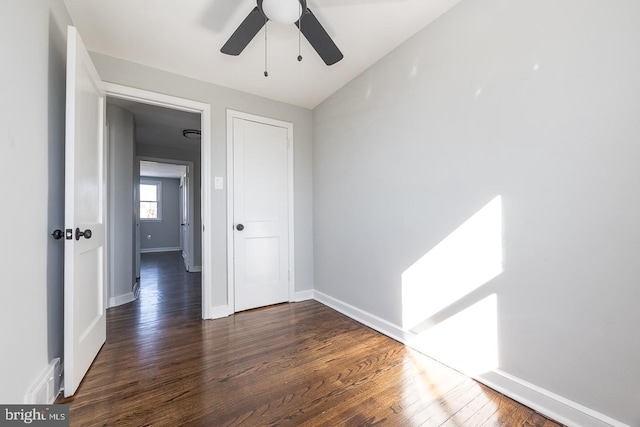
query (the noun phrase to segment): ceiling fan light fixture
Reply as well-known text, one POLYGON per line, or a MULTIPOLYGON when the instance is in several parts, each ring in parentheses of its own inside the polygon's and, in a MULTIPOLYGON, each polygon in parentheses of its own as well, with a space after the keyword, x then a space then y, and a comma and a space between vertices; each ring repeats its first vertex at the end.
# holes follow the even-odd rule
POLYGON ((292 24, 298 21, 302 13, 302 5, 300 0, 262 0, 262 10, 268 19, 281 24, 292 24))
POLYGON ((191 139, 201 139, 201 131, 196 129, 186 129, 182 131, 184 138, 191 139))

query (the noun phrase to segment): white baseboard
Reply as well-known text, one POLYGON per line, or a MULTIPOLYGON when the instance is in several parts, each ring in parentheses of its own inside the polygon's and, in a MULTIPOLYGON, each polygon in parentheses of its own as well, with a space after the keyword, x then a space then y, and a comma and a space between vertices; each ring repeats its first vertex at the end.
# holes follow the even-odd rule
POLYGON ((38 379, 28 391, 25 396, 24 401, 25 404, 53 404, 60 391, 62 369, 60 361, 60 358, 55 358, 50 363, 38 379))
MULTIPOLYGON (((569 426, 594 427, 612 426, 617 427, 631 427, 604 414, 603 414, 579 404, 498 369, 473 377, 478 381, 519 402, 557 421, 569 426)), ((414 334, 394 324, 358 308, 316 290, 313 293, 313 299, 379 332, 407 345, 414 334)))
POLYGON ((179 247, 165 247, 163 248, 150 248, 140 249, 140 253, 152 253, 171 252, 177 252, 181 250, 179 247))
POLYGON ((314 299, 314 290, 302 290, 304 291, 299 291, 294 293, 293 297, 292 302, 299 302, 303 301, 312 300, 314 299))
POLYGON ((109 298, 109 308, 111 308, 132 302, 136 300, 136 296, 133 292, 129 292, 129 293, 112 297, 109 298))
POLYGON ((229 316, 233 314, 233 312, 232 308, 228 305, 222 305, 224 306, 220 306, 210 307, 206 319, 216 319, 225 317, 229 316))
MULTIPOLYGON (((210 307, 206 319, 216 319, 226 317, 234 314, 233 308, 229 305, 220 305, 222 306, 210 307)), ((306 290, 304 291, 296 292, 294 295, 294 299, 290 302, 298 302, 310 300, 314 299, 314 290, 306 290)))
POLYGON ((339 312, 369 327, 402 343, 406 343, 412 334, 407 333, 401 328, 385 320, 349 304, 341 301, 321 292, 314 290, 314 299, 319 302, 330 307, 339 312))
POLYGON ((503 394, 559 422, 569 426, 594 427, 632 427, 614 419, 540 387, 498 369, 473 377, 478 381, 503 394))

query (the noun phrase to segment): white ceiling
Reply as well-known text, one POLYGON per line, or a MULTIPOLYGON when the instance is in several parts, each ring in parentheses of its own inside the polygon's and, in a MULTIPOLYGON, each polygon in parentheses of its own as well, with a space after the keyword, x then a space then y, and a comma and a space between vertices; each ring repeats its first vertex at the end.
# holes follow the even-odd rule
POLYGON ((69 12, 89 50, 250 93, 308 108, 313 108, 404 41, 456 4, 460 0, 307 0, 307 4, 344 54, 344 59, 333 66, 326 66, 303 36, 302 47, 303 62, 298 62, 298 31, 294 25, 284 26, 270 22, 268 28, 268 65, 269 77, 264 78, 264 31, 260 32, 239 57, 233 57, 220 53, 220 49, 257 2, 253 0, 65 0, 69 12))

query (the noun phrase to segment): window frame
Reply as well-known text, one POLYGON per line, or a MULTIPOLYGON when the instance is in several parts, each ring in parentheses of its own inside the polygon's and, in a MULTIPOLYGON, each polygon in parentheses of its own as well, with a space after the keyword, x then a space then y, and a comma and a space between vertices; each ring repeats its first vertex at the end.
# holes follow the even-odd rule
POLYGON ((144 178, 141 178, 140 185, 152 185, 156 187, 156 192, 157 200, 155 201, 157 205, 157 218, 142 218, 142 208, 141 204, 144 202, 154 202, 148 200, 146 201, 142 200, 142 192, 143 191, 139 190, 140 197, 138 203, 139 203, 140 221, 151 222, 162 222, 162 181, 144 178))

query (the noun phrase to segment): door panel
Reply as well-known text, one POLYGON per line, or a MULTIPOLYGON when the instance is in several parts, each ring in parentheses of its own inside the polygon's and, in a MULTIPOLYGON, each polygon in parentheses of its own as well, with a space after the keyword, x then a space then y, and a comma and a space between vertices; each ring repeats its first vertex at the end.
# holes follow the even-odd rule
POLYGON ((280 259, 280 243, 281 239, 278 237, 258 237, 256 238, 249 238, 245 239, 245 249, 244 254, 245 260, 245 264, 252 267, 245 272, 245 277, 246 285, 250 287, 255 284, 265 283, 275 283, 279 282, 281 278, 280 259))
POLYGON ((105 246, 106 242, 105 211, 105 147, 104 143, 105 107, 105 94, 102 83, 75 28, 69 26, 68 33, 67 74, 67 102, 65 156, 65 226, 66 230, 64 284, 64 380, 65 397, 73 395, 89 367, 106 339, 106 326, 105 305, 106 291, 105 246), (82 231, 85 235, 79 235, 77 231, 82 231))
POLYGON ((239 118, 233 118, 234 169, 234 252, 235 304, 236 311, 289 301, 288 192, 288 132, 286 128, 260 123, 239 118))

